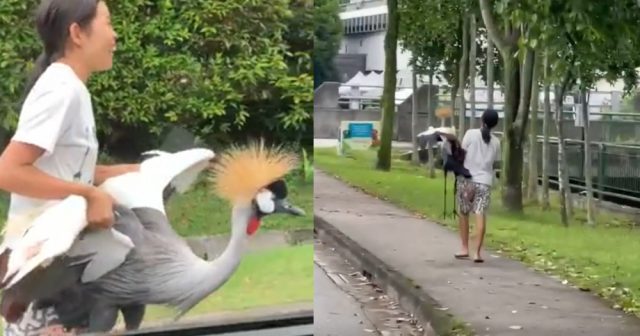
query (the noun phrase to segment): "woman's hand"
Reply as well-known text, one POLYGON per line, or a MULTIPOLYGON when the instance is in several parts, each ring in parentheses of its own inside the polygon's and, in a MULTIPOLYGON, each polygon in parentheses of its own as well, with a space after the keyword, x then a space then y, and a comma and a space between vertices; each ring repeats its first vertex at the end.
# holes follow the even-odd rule
POLYGON ((98 188, 93 187, 89 193, 85 197, 88 203, 87 210, 88 227, 95 229, 107 229, 112 227, 115 221, 113 207, 114 209, 114 199, 104 191, 98 188))

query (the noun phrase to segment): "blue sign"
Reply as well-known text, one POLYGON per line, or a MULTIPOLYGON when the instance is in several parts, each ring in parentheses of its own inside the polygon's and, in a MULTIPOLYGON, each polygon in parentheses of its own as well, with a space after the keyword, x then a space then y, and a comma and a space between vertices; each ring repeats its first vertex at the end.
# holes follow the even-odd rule
POLYGON ((371 138, 373 130, 373 124, 371 123, 350 123, 349 126, 349 137, 354 138, 371 138))

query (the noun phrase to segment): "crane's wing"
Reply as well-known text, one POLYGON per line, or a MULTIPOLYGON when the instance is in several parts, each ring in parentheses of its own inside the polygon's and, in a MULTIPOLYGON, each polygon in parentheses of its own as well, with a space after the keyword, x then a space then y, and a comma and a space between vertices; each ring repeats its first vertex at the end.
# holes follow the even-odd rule
POLYGON ((94 281, 120 265, 124 262, 129 252, 134 245, 141 242, 142 236, 142 226, 134 212, 129 209, 119 204, 115 206, 116 218, 113 229, 109 230, 84 231, 80 235, 66 255, 69 261, 68 266, 74 266, 80 264, 86 264, 80 280, 83 283, 94 281), (121 248, 123 245, 130 248, 121 248))
POLYGON ((197 148, 174 153, 163 153, 143 161, 139 171, 125 174, 108 179, 100 187, 115 198, 119 204, 131 209, 142 208, 152 208, 166 214, 163 200, 163 192, 166 186, 173 181, 177 189, 186 190, 195 180, 200 172, 206 168, 214 155, 213 150, 197 148), (176 183, 176 179, 181 183, 176 183))
MULTIPOLYGON (((0 255, 0 264, 4 263, 6 257, 6 267, 4 274, 0 273, 2 279, 2 288, 10 288, 38 267, 46 267, 57 257, 66 254, 73 258, 89 251, 81 249, 77 251, 78 246, 83 246, 84 242, 77 240, 87 225, 86 213, 87 209, 86 200, 79 196, 70 196, 46 210, 34 220, 23 236, 11 242, 0 255)), ((87 237, 100 237, 101 242, 89 241, 92 246, 92 253, 95 258, 99 250, 106 255, 109 262, 105 263, 106 267, 102 269, 103 274, 116 267, 124 260, 124 256, 133 248, 133 244, 128 237, 111 229, 86 232, 87 237)), ((4 270, 0 266, 0 271, 4 270)))
POLYGON ((160 151, 150 151, 145 153, 158 155, 142 162, 140 171, 145 174, 153 174, 159 183, 165 186, 170 183, 174 185, 177 191, 181 193, 185 192, 195 181, 200 173, 207 167, 209 163, 215 156, 214 152, 209 149, 203 148, 194 148, 173 153, 169 153, 160 151))

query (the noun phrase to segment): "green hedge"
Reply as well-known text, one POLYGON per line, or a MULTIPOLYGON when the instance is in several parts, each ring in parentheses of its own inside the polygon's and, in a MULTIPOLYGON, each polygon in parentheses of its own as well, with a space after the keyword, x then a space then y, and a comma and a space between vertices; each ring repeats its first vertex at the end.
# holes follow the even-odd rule
MULTIPOLYGON (((149 0, 107 0, 119 38, 113 70, 93 77, 89 85, 92 93, 101 142, 111 152, 137 151, 158 145, 169 125, 179 125, 212 143, 220 143, 260 136, 276 141, 310 142, 312 135, 311 103, 313 98, 310 54, 313 30, 301 23, 309 19, 314 4, 310 1, 282 0, 211 0, 207 1, 149 0), (311 41, 307 50, 298 50, 306 38, 311 41), (307 29, 312 33, 304 35, 289 29, 307 29)), ((33 62, 42 49, 35 31, 32 12, 39 0, 1 0, 0 8, 0 116, 6 129, 12 130, 16 124, 23 84, 33 62)))

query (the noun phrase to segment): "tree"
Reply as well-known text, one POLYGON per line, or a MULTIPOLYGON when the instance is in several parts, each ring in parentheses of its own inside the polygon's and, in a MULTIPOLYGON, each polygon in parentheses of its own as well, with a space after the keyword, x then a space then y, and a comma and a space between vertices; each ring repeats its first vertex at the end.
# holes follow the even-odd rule
POLYGON ((529 130, 528 176, 527 187, 527 198, 531 200, 536 200, 538 181, 538 154, 539 148, 538 141, 539 91, 539 83, 538 79, 540 66, 541 54, 537 53, 534 60, 532 79, 531 108, 531 119, 529 130))
POLYGON ((523 24, 522 4, 515 5, 507 0, 498 1, 497 12, 504 20, 504 27, 500 27, 496 21, 493 9, 493 3, 489 0, 479 0, 482 17, 489 36, 500 52, 504 69, 504 77, 503 81, 505 97, 504 116, 503 158, 502 177, 503 183, 502 202, 509 211, 521 212, 523 208, 522 195, 523 144, 525 140, 529 111, 530 90, 526 90, 526 86, 530 87, 533 64, 533 46, 523 45, 524 65, 521 71, 516 53, 520 50, 518 42, 523 38, 529 38, 529 26, 523 24), (521 89, 521 83, 525 87, 521 89))
MULTIPOLYGON (((477 32, 476 15, 474 11, 469 14, 469 49, 469 85, 470 95, 469 100, 471 116, 470 119, 469 128, 476 128, 476 105, 475 96, 476 90, 475 83, 476 75, 477 49, 477 32)), ((464 131, 460 128, 460 135, 464 131)))
MULTIPOLYGON (((593 86, 597 79, 605 78, 611 81, 623 77, 625 84, 625 91, 630 92, 636 85, 638 77, 635 69, 640 66, 640 58, 636 51, 640 46, 640 39, 635 29, 640 16, 635 1, 618 1, 610 4, 597 1, 572 1, 548 0, 548 13, 544 16, 545 22, 542 39, 552 58, 551 63, 557 84, 556 101, 556 120, 560 119, 560 113, 565 92, 577 82, 579 90, 585 90, 593 86)), ((568 179, 564 155, 562 127, 559 127, 559 166, 565 172, 560 172, 561 215, 564 224, 568 226, 571 204, 569 200, 568 179)))
POLYGON ((399 20, 397 0, 387 0, 388 16, 388 28, 386 33, 384 46, 385 52, 384 86, 382 100, 383 109, 381 143, 378 153, 378 157, 376 165, 376 169, 387 171, 391 170, 391 149, 393 133, 393 122, 395 115, 396 72, 397 66, 396 54, 398 41, 398 34, 399 20))
POLYGON ((314 89, 326 81, 333 81, 338 80, 334 63, 334 59, 338 52, 343 32, 343 27, 339 16, 340 8, 338 0, 318 0, 314 1, 315 9, 313 13, 314 41, 313 55, 314 77, 314 89))
POLYGON ((542 155, 542 189, 543 187, 541 205, 543 210, 548 210, 550 206, 549 199, 549 167, 550 155, 549 140, 550 134, 551 112, 550 93, 549 68, 548 55, 546 51, 544 54, 543 67, 543 85, 544 89, 543 116, 543 132, 542 155))

